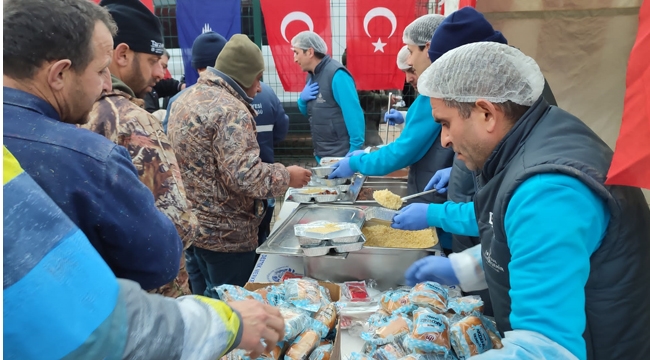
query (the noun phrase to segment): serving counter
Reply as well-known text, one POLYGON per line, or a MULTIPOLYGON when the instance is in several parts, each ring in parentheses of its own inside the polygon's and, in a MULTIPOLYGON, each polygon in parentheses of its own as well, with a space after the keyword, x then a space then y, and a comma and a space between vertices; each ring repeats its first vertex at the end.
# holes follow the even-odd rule
MULTIPOLYGON (((249 280, 252 283, 258 283, 279 282, 286 272, 312 277, 321 280, 336 282, 374 279, 377 283, 377 290, 383 290, 400 285, 403 281, 403 272, 416 260, 427 255, 442 254, 438 243, 433 249, 410 249, 364 248, 358 252, 349 254, 345 256, 325 256, 310 258, 296 254, 286 255, 262 253, 259 258, 249 280), (374 277, 369 274, 367 269, 373 269, 374 277)), ((291 193, 291 188, 287 193, 270 235, 276 235, 288 226, 287 220, 292 218, 300 208, 305 205, 287 200, 291 193)), ((341 330, 341 359, 347 359, 352 352, 358 352, 362 349, 364 341, 357 336, 351 336, 347 330, 341 330)), ((332 208, 343 206, 359 208, 367 208, 372 202, 364 202, 364 205, 333 205, 332 208)), ((295 249, 297 245, 289 240, 285 240, 286 247, 295 249)), ((308 206, 327 206, 325 205, 306 205, 308 206)), ((269 240, 274 240, 273 236, 269 236, 269 240)), ((393 184, 394 188, 401 185, 393 184)))

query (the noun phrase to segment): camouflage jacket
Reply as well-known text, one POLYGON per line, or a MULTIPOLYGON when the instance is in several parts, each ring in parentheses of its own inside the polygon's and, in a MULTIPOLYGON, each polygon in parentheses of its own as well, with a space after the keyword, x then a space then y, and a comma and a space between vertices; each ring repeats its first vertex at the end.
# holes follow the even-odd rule
MULTIPOLYGON (((190 246, 197 232, 198 222, 191 210, 191 203, 187 201, 176 158, 168 139, 163 130, 160 121, 143 109, 144 101, 136 98, 132 90, 113 75, 113 90, 105 94, 95 103, 89 116, 89 121, 83 127, 100 134, 119 145, 126 147, 138 172, 139 179, 151 190, 154 196, 156 207, 173 221, 183 243, 185 249, 190 246)), ((181 265, 179 274, 173 282, 152 291, 167 296, 175 297, 191 293, 188 286, 188 275, 185 269, 184 255, 180 257, 181 265)), ((146 226, 145 219, 142 226, 146 226)))
POLYGON ((283 195, 289 187, 289 173, 282 164, 266 164, 261 161, 259 147, 256 136, 255 111, 249 104, 250 99, 232 79, 211 67, 199 77, 197 84, 185 90, 172 105, 169 118, 168 133, 179 163, 188 197, 194 205, 194 211, 199 220, 200 232, 193 244, 197 247, 217 252, 242 252, 254 250, 257 246, 257 231, 263 215, 259 210, 260 200, 283 195))

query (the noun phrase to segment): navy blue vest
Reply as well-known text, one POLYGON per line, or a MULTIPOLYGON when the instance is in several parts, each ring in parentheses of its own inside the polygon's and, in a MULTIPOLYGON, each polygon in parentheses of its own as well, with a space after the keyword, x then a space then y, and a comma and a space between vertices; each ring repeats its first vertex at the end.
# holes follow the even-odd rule
POLYGON ((350 146, 350 139, 340 106, 336 102, 333 94, 332 83, 335 72, 340 69, 347 72, 347 69, 343 65, 327 56, 325 56, 308 77, 313 82, 317 82, 319 86, 319 93, 316 99, 307 103, 313 145, 315 155, 319 157, 343 157, 349 152, 350 146))
POLYGON ((590 260, 590 275, 585 287, 587 324, 584 335, 589 359, 650 359, 650 234, 650 211, 641 190, 637 188, 603 185, 613 153, 601 139, 579 119, 540 98, 514 126, 494 151, 476 179, 478 188, 474 201, 482 248, 483 265, 498 328, 501 333, 511 330, 509 318, 511 307, 509 295, 510 279, 508 267, 511 257, 504 226, 505 212, 511 197, 519 185, 532 176, 544 173, 562 173, 579 179, 605 200, 611 214, 606 236, 590 260))

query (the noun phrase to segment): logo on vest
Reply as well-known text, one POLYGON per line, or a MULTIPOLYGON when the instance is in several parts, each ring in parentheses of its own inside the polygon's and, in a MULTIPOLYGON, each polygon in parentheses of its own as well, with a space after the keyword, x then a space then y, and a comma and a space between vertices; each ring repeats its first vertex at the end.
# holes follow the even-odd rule
POLYGON ((316 100, 317 103, 326 103, 326 100, 322 98, 322 93, 320 93, 319 92, 318 97, 316 100))
POLYGON ((498 262, 491 257, 491 253, 490 251, 486 249, 483 254, 484 260, 485 258, 485 263, 497 272, 503 272, 504 270, 502 266, 498 264, 498 262))

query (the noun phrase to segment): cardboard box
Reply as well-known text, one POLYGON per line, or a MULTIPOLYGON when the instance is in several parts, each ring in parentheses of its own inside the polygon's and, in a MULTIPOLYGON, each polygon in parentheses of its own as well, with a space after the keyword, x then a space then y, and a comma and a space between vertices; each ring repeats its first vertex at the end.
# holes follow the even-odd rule
POLYGON ((305 275, 303 261, 302 257, 292 257, 270 254, 261 254, 249 278, 248 282, 253 283, 267 283, 280 282, 283 275, 287 271, 297 275, 305 275))
MULTIPOLYGON (((330 360, 341 360, 341 338, 340 319, 339 315, 339 321, 337 321, 336 330, 336 335, 330 360)), ((334 283, 328 282, 323 282, 319 281, 318 283, 322 286, 328 289, 330 294, 331 299, 335 302, 340 300, 341 296, 341 290, 340 286, 334 283)), ((244 288, 250 291, 254 291, 258 289, 273 285, 278 285, 278 283, 252 283, 250 282, 245 284, 244 288)))

